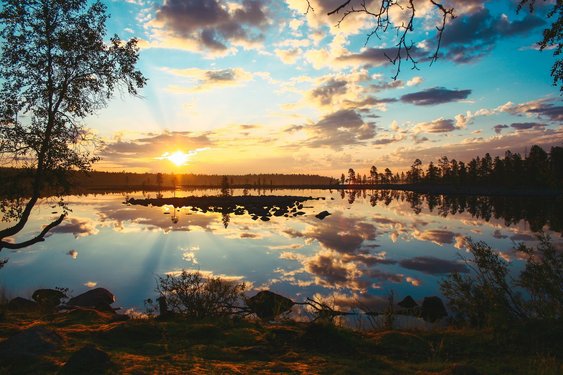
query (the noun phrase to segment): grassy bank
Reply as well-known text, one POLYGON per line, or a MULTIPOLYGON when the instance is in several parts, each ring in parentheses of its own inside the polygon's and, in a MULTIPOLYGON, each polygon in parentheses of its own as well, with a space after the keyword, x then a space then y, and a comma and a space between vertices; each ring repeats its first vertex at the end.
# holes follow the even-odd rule
MULTIPOLYGON (((267 324, 256 321, 223 319, 224 320, 190 322, 185 320, 161 322, 153 319, 140 319, 124 320, 121 316, 81 308, 72 312, 43 315, 36 313, 20 314, 6 313, 0 323, 0 342, 32 327, 43 326, 60 337, 55 349, 42 355, 14 356, 0 360, 0 374, 58 373, 73 353, 86 344, 92 344, 108 354, 112 363, 106 373, 125 374, 162 373, 259 374, 469 374, 559 374, 563 369, 559 351, 563 334, 560 324, 547 327, 517 327, 501 333, 483 330, 459 330, 454 328, 431 331, 397 331, 357 332, 327 324, 298 323, 290 322, 267 324)), ((25 352, 25 348, 20 348, 19 353, 25 352)))

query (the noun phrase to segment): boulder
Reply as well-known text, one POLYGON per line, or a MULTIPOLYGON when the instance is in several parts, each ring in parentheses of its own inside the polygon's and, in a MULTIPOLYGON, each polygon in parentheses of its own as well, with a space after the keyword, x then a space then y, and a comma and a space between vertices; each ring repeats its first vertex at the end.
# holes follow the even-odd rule
POLYGON ((47 307, 52 308, 60 305, 62 299, 67 297, 66 294, 59 290, 53 289, 37 289, 32 295, 33 300, 43 307, 47 307))
POLYGON ((418 306, 416 302, 414 300, 410 295, 407 295, 403 300, 398 303, 398 307, 399 306, 405 309, 412 309, 418 306))
POLYGON ((8 361, 31 357, 32 358, 48 354, 59 350, 63 342, 62 337, 54 331, 48 329, 43 326, 34 326, 10 337, 6 340, 0 343, 0 360, 4 360, 8 361))
POLYGON ((291 300, 285 297, 270 291, 260 291, 254 296, 246 300, 246 304, 251 310, 254 313, 260 318, 264 320, 274 320, 277 316, 290 310, 295 303, 291 300))
POLYGON ((327 216, 332 215, 327 211, 326 210, 321 212, 314 216, 317 218, 321 220, 322 220, 327 216))
POLYGON ((69 359, 60 371, 60 374, 102 374, 108 372, 112 365, 111 359, 107 353, 90 344, 83 347, 71 355, 69 359))
POLYGON ((430 322, 434 322, 442 318, 447 316, 447 312, 443 303, 441 299, 435 295, 431 297, 425 297, 422 304, 422 318, 426 321, 430 322))
POLYGON ((10 300, 8 304, 7 305, 7 309, 14 312, 32 312, 37 310, 39 305, 35 302, 21 297, 17 297, 11 300, 10 300))
POLYGON ((68 305, 75 306, 96 308, 102 306, 105 308, 115 302, 115 296, 105 288, 97 288, 88 291, 70 299, 68 302, 68 305))

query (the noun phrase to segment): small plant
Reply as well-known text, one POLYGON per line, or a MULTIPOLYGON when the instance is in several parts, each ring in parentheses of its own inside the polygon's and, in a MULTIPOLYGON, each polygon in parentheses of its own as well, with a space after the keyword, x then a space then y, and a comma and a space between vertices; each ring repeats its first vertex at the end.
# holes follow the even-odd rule
MULTIPOLYGON (((244 299, 243 293, 246 288, 245 283, 229 282, 213 276, 207 277, 203 276, 199 271, 190 272, 183 269, 179 275, 168 275, 158 278, 156 291, 159 293, 159 299, 164 298, 169 312, 179 313, 188 318, 198 319, 223 317, 231 315, 241 310, 241 306, 244 299)), ((161 315, 165 312, 160 311, 161 315)))

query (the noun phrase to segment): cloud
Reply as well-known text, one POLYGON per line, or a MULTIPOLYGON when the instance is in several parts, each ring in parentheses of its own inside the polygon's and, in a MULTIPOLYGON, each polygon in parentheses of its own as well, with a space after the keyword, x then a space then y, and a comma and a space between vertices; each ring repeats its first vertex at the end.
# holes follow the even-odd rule
POLYGON ((374 137, 376 133, 376 128, 374 124, 364 122, 361 116, 354 110, 341 110, 325 116, 316 123, 304 126, 303 130, 310 135, 310 139, 305 141, 306 146, 315 148, 322 147, 329 147, 339 151, 344 146, 359 144, 374 137))
POLYGON ((414 77, 408 81, 407 82, 407 86, 416 86, 422 83, 423 82, 423 78, 419 76, 416 76, 414 77))
POLYGON ((500 134, 501 133, 503 129, 509 128, 509 126, 507 125, 499 124, 494 126, 494 130, 496 134, 500 134))
POLYGON ((333 97, 342 95, 348 92, 347 88, 348 82, 343 79, 339 79, 331 78, 320 86, 312 90, 309 95, 313 100, 318 102, 322 105, 331 105, 333 101, 333 97))
POLYGON ((422 257, 417 257, 406 259, 399 261, 399 265, 405 268, 419 271, 424 273, 433 275, 438 274, 446 274, 456 272, 463 273, 468 271, 465 265, 456 261, 451 261, 429 256, 420 256, 422 257))
POLYGON ((367 287, 369 283, 358 283, 358 279, 361 274, 354 263, 343 261, 341 257, 334 256, 329 253, 318 253, 318 254, 305 261, 305 270, 317 276, 317 283, 330 288, 338 287, 336 288, 344 287, 352 289, 363 289, 367 287))
POLYGON ((110 160, 113 164, 120 165, 125 165, 129 168, 134 167, 148 167, 149 160, 154 161, 155 157, 162 155, 164 150, 169 150, 169 152, 180 151, 189 154, 192 150, 208 148, 214 145, 214 142, 209 139, 207 134, 197 134, 190 132, 178 132, 164 131, 161 133, 148 133, 139 137, 127 140, 120 137, 116 139, 106 142, 100 156, 104 159, 110 160))
POLYGON ((99 232, 94 221, 90 219, 86 218, 72 218, 66 221, 61 224, 50 230, 50 233, 72 233, 75 238, 84 237, 98 234, 99 232))
POLYGON ((343 216, 342 213, 336 212, 304 233, 306 237, 318 240, 325 248, 333 250, 339 253, 353 254, 358 251, 366 240, 374 240, 376 236, 375 226, 357 219, 343 216))
POLYGON ((168 88, 175 92, 200 92, 222 87, 232 87, 239 86, 253 78, 252 74, 240 68, 234 68, 214 70, 208 70, 195 68, 181 69, 174 69, 164 68, 163 70, 173 75, 186 78, 191 81, 196 81, 196 84, 191 87, 185 87, 177 85, 168 88))
POLYGON ((423 106, 440 104, 457 101, 465 99, 471 94, 472 90, 450 90, 443 87, 436 87, 401 96, 400 100, 405 103, 423 106))
POLYGON ((115 231, 119 232, 135 230, 161 231, 165 233, 174 232, 187 232, 199 228, 205 231, 211 231, 213 224, 219 222, 219 217, 204 214, 188 212, 187 209, 181 209, 177 214, 177 221, 171 221, 171 215, 165 215, 161 209, 156 209, 153 207, 135 206, 134 208, 128 207, 116 207, 112 205, 99 207, 100 222, 107 226, 112 226, 115 231), (190 215, 188 220, 187 215, 190 215))
POLYGON ((454 242, 454 237, 457 235, 454 232, 446 230, 426 230, 421 232, 416 229, 413 234, 413 237, 419 240, 424 241, 430 241, 436 244, 441 246, 444 244, 450 244, 454 242))
POLYGON ((455 124, 455 121, 450 119, 443 119, 441 118, 436 120, 429 122, 420 123, 415 126, 414 131, 417 133, 421 132, 424 133, 438 133, 451 132, 458 129, 455 124))
POLYGON ((527 122, 523 123, 513 123, 509 126, 517 130, 521 130, 536 129, 540 130, 544 129, 546 125, 544 124, 537 123, 531 122, 527 122))
POLYGON ((516 104, 509 102, 497 108, 498 111, 505 112, 515 115, 519 115, 534 116, 556 122, 563 122, 563 105, 557 102, 559 104, 554 104, 555 100, 550 98, 542 98, 519 104, 516 104))
MULTIPOLYGON (((155 16, 149 25, 155 28, 153 38, 161 41, 183 40, 185 48, 196 51, 204 50, 221 53, 226 53, 231 45, 247 47, 261 43, 264 37, 263 32, 268 25, 270 20, 266 10, 269 5, 269 1, 245 0, 239 3, 230 3, 220 0, 167 0, 157 7, 155 16)), ((158 42, 151 45, 158 46, 158 42)), ((176 43, 180 48, 180 43, 176 43)))
POLYGON ((280 59, 284 64, 286 64, 291 65, 296 63, 298 59, 302 56, 303 51, 299 48, 295 48, 291 49, 275 49, 274 52, 280 59))
POLYGON ((442 47, 441 56, 458 63, 468 63, 480 58, 488 53, 492 50, 499 39, 516 36, 523 35, 545 24, 545 20, 535 15, 528 14, 521 20, 510 21, 507 15, 493 16, 487 8, 481 8, 480 10, 466 16, 458 17, 449 23, 442 39, 442 47))
MULTIPOLYGON (((398 49, 393 47, 394 48, 366 48, 358 53, 354 53, 344 54, 336 58, 336 62, 345 65, 356 64, 372 66, 372 67, 379 66, 390 63, 390 59, 395 57, 398 49)), ((410 52, 411 56, 416 60, 424 59, 424 54, 423 50, 413 45, 410 52)))

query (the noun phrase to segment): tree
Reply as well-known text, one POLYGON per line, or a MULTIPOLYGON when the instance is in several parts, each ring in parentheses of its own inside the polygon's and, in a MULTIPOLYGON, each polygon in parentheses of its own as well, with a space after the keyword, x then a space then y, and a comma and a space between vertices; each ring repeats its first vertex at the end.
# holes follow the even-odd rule
MULTIPOLYGON (((418 69, 418 59, 427 60, 432 64, 438 59, 443 35, 449 22, 455 18, 455 5, 451 8, 445 7, 444 2, 436 0, 419 1, 409 0, 389 0, 378 2, 361 1, 356 7, 352 0, 341 0, 335 3, 333 8, 327 15, 341 14, 337 27, 351 15, 361 13, 373 19, 373 29, 367 34, 366 46, 374 35, 378 38, 388 31, 396 35, 394 48, 389 49, 389 54, 385 54, 389 61, 397 67, 396 73, 392 78, 396 80, 401 70, 401 64, 403 60, 412 64, 412 69, 418 69), (409 34, 415 30, 415 19, 417 15, 417 9, 430 5, 440 19, 436 27, 436 40, 430 56, 421 55, 416 43, 409 39, 409 34), (397 14, 401 14, 401 17, 392 17, 397 14), (394 24, 394 20, 400 21, 394 24)), ((562 55, 563 47, 562 39, 563 35, 563 1, 557 0, 547 14, 547 18, 554 19, 543 32, 543 39, 538 42, 541 51, 555 46, 553 54, 558 57, 551 69, 551 74, 554 86, 560 85, 560 90, 563 94, 563 59, 562 55)), ((517 9, 517 13, 526 8, 533 14, 536 0, 520 0, 517 9)), ((314 10, 308 0, 306 0, 308 5, 307 12, 314 10)))
POLYGON ((437 181, 439 177, 439 172, 440 174, 438 167, 436 167, 432 161, 431 161, 428 166, 425 179, 429 182, 435 182, 437 181))
POLYGON ((438 165, 440 172, 439 172, 442 178, 444 179, 448 179, 450 172, 450 162, 447 156, 442 156, 438 161, 438 165))
POLYGON ((422 162, 421 160, 417 158, 413 163, 411 166, 411 168, 408 172, 409 176, 409 181, 412 183, 416 183, 420 181, 422 172, 421 165, 422 167, 422 162))
POLYGON ((221 195, 225 197, 231 196, 230 195, 230 188, 229 181, 226 175, 222 177, 221 186, 221 195))
POLYGON ((376 184, 377 183, 377 179, 378 175, 377 168, 376 166, 372 166, 370 170, 370 180, 372 184, 376 184))
POLYGON ((354 169, 350 168, 349 167, 348 174, 348 180, 349 184, 354 184, 356 180, 356 175, 354 169))
POLYGON ((343 184, 344 184, 346 179, 344 173, 342 173, 340 179, 340 183, 343 184))
POLYGON ((535 145, 530 149, 530 153, 526 159, 526 165, 528 182, 534 185, 545 185, 549 171, 548 155, 539 145, 535 145))
POLYGON ((385 180, 386 183, 391 183, 392 181, 393 174, 391 170, 389 168, 385 168, 384 172, 385 180))
POLYGON ((45 235, 65 218, 66 210, 35 237, 19 243, 13 243, 7 239, 18 233, 25 227, 32 209, 46 189, 61 195, 69 190, 72 171, 89 171, 97 158, 94 154, 96 147, 95 139, 81 121, 106 106, 116 89, 135 95, 146 83, 146 79, 135 67, 139 56, 136 38, 123 42, 117 35, 105 41, 106 6, 97 0, 89 6, 87 0, 3 0, 0 15, 0 37, 2 41, 0 61, 0 159, 22 169, 26 174, 12 180, 11 190, 29 197, 26 204, 20 197, 12 206, 6 199, 2 203, 3 219, 17 221, 15 225, 0 231, 0 248, 21 248, 44 240, 45 235), (24 185, 32 186, 25 191, 24 185))

